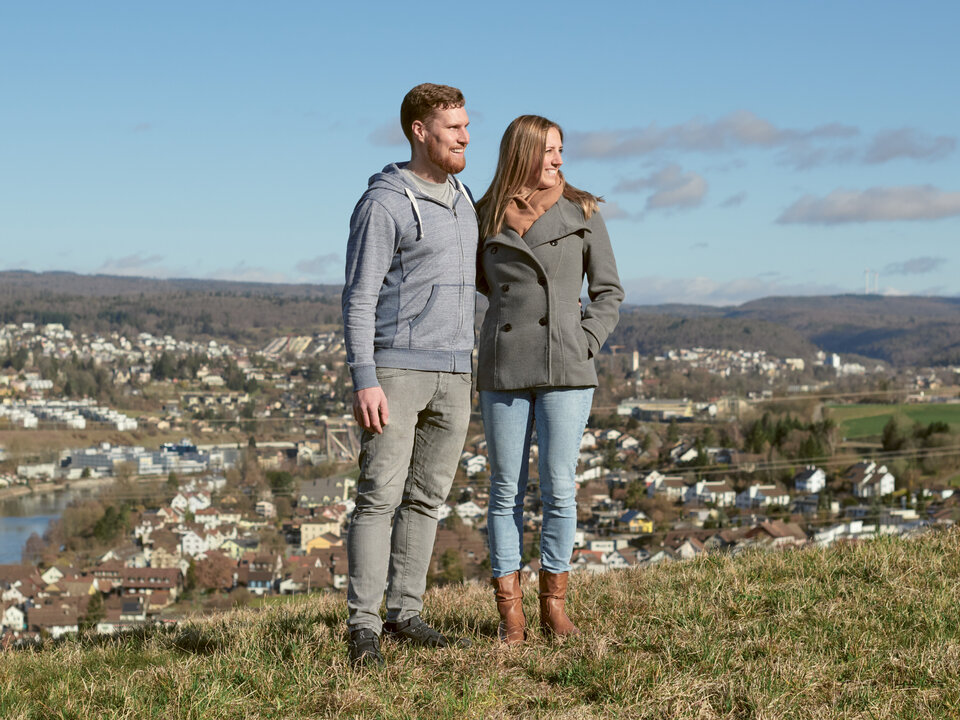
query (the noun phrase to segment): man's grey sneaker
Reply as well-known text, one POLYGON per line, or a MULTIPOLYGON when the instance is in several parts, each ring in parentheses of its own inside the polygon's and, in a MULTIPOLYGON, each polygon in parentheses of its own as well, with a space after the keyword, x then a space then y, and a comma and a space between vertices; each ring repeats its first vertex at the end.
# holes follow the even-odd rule
POLYGON ((355 667, 372 666, 381 666, 385 664, 385 660, 380 650, 379 637, 374 630, 367 628, 361 628, 351 632, 348 643, 349 656, 351 664, 355 667))
POLYGON ((387 621, 384 625, 384 631, 388 636, 398 640, 409 642, 422 647, 441 647, 454 646, 462 648, 467 648, 471 646, 471 641, 466 638, 448 638, 427 624, 418 615, 397 623, 387 621))

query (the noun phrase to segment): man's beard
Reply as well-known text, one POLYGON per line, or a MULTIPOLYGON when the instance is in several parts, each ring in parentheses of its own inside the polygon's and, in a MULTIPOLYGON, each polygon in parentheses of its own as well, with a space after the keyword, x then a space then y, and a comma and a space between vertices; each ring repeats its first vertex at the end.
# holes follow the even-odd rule
POLYGON ((434 164, 449 174, 456 174, 462 171, 465 167, 465 154, 455 155, 448 151, 440 152, 433 144, 427 144, 428 159, 434 164))

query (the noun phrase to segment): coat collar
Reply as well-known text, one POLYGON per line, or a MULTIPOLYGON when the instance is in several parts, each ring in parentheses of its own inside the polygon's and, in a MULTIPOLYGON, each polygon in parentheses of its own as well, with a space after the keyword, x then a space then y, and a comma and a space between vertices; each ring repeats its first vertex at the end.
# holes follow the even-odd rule
POLYGON ((532 248, 577 232, 587 230, 582 214, 574 203, 562 196, 554 205, 535 222, 527 232, 524 241, 532 248))
POLYGON ((500 243, 523 250, 536 247, 577 232, 589 230, 578 207, 568 199, 562 197, 534 223, 523 237, 510 228, 505 226, 497 236, 487 239, 485 243, 495 242, 500 243))

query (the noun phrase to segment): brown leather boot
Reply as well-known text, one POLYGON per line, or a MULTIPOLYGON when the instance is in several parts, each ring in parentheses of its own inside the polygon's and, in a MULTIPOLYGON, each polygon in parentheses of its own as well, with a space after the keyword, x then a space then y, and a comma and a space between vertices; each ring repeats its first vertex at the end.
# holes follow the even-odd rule
POLYGON ((495 597, 499 614, 501 619, 498 630, 499 637, 506 645, 518 645, 524 643, 526 622, 522 606, 522 593, 520 583, 520 575, 519 571, 506 576, 490 579, 495 591, 495 597))
POLYGON ((564 610, 569 572, 554 574, 541 569, 539 573, 540 595, 539 594, 541 628, 544 634, 560 637, 579 634, 579 630, 570 620, 564 610))

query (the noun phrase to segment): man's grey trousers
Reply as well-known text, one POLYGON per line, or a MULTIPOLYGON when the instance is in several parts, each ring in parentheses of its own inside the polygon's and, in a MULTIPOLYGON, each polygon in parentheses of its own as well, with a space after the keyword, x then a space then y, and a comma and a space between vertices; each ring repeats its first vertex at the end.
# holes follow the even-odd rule
POLYGON ((380 634, 382 627, 379 609, 386 588, 387 621, 400 622, 419 614, 435 538, 439 508, 447 498, 463 447, 470 416, 471 374, 378 368, 377 376, 388 402, 389 420, 382 434, 362 433, 357 503, 348 533, 349 584, 348 589, 349 631, 367 627, 380 634))

